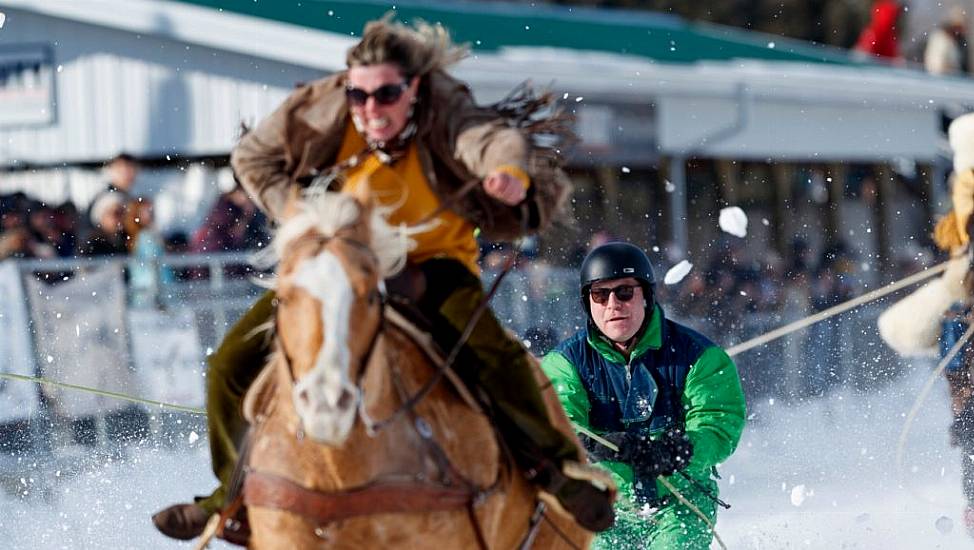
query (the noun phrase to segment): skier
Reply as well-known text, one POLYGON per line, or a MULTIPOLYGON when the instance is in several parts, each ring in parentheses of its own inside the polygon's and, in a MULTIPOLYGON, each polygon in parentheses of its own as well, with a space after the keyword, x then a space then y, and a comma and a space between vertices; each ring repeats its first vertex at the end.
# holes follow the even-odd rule
MULTIPOLYGON (((949 141, 954 154, 952 181, 952 210, 940 219, 935 228, 934 241, 938 247, 950 255, 949 265, 942 276, 899 301, 882 313, 878 321, 880 335, 889 346, 903 356, 946 354, 972 323, 971 237, 974 221, 974 113, 957 117, 948 128, 949 141)), ((964 512, 964 523, 969 534, 974 538, 974 463, 968 457, 974 455, 974 382, 971 378, 971 368, 974 363, 974 342, 968 342, 946 366, 945 372, 950 396, 952 421, 949 431, 950 444, 962 450, 962 489, 967 502, 964 512)))
POLYGON ((709 527, 656 480, 662 475, 713 522, 716 516, 717 490, 715 465, 727 459, 736 447, 745 423, 745 401, 737 369, 727 354, 701 334, 667 319, 655 299, 653 270, 645 252, 628 243, 613 242, 594 248, 582 263, 580 280, 582 305, 588 319, 587 326, 545 356, 542 364, 571 420, 582 429, 595 433, 619 446, 616 452, 582 433, 581 437, 590 457, 611 472, 619 488, 615 527, 596 537, 597 548, 709 549, 712 536, 709 527))

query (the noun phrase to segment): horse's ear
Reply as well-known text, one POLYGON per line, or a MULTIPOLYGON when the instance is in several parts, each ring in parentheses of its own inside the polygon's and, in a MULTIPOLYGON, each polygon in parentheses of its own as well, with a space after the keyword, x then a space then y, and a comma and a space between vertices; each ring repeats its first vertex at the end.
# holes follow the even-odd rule
POLYGON ((288 220, 301 212, 300 204, 303 200, 303 196, 301 188, 297 186, 291 186, 288 191, 283 212, 283 219, 288 220))

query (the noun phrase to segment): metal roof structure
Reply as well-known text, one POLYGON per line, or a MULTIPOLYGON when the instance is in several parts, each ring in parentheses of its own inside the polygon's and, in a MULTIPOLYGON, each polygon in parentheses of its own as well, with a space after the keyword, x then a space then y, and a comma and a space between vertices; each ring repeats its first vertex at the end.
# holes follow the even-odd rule
POLYGON ((184 3, 347 36, 357 36, 367 22, 393 12, 398 19, 407 21, 419 19, 445 25, 456 41, 469 43, 475 52, 494 52, 507 47, 548 47, 639 56, 665 63, 688 63, 709 60, 751 59, 860 65, 868 62, 853 58, 846 51, 837 48, 711 24, 688 22, 678 17, 660 13, 500 2, 430 1, 381 2, 373 0, 284 0, 244 2, 237 0, 177 0, 184 3))
MULTIPOLYGON (((974 106, 974 82, 963 78, 947 78, 860 61, 835 49, 737 30, 689 23, 674 17, 635 12, 501 4, 396 2, 397 16, 443 22, 459 40, 471 42, 475 54, 454 68, 457 75, 471 82, 480 101, 496 99, 526 78, 562 92, 579 115, 583 137, 594 150, 610 150, 619 140, 632 146, 626 162, 655 163, 660 155, 820 161, 845 160, 875 161, 901 157, 927 162, 942 153, 941 113, 974 106)), ((0 164, 96 161, 124 148, 141 155, 177 154, 186 156, 224 154, 233 146, 235 121, 252 121, 265 115, 295 83, 344 68, 344 56, 364 22, 388 12, 390 3, 311 0, 240 1, 236 0, 44 0, 0 0, 0 9, 9 10, 0 44, 47 40, 60 67, 54 123, 44 127, 1 128, 0 164), (32 18, 35 28, 19 30, 21 19, 32 18), (160 105, 177 116, 167 117, 151 110, 160 105), (93 114, 76 108, 93 100, 93 114), (119 87, 138 92, 120 95, 119 87)))

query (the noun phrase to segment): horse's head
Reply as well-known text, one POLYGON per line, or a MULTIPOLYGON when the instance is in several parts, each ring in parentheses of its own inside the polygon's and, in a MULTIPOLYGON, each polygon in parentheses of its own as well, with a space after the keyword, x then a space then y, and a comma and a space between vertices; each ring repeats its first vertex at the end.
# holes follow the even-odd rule
POLYGON ((274 239, 273 248, 279 260, 276 287, 278 302, 276 317, 281 351, 289 365, 293 383, 293 401, 304 432, 313 439, 329 445, 342 445, 352 428, 361 394, 356 382, 363 362, 374 343, 382 318, 381 281, 402 268, 410 242, 403 229, 390 227, 379 212, 349 196, 331 192, 312 192, 299 201, 292 201, 289 213, 274 239))

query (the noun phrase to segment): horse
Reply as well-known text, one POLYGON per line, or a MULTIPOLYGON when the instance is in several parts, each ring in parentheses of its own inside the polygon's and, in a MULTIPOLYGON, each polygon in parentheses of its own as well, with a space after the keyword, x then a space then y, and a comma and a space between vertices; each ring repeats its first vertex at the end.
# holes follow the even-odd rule
MULTIPOLYGON (((473 548, 483 550, 526 548, 587 548, 593 535, 576 524, 551 497, 535 489, 512 464, 483 409, 445 364, 431 338, 383 302, 383 281, 403 269, 411 242, 407 228, 388 225, 380 208, 348 195, 332 192, 316 192, 291 201, 270 249, 277 254, 275 349, 264 372, 246 397, 245 408, 253 428, 242 459, 247 464, 243 492, 253 549, 327 548, 473 548)), ((544 390, 549 415, 559 429, 575 438, 572 427, 536 361, 535 376, 544 390)))

